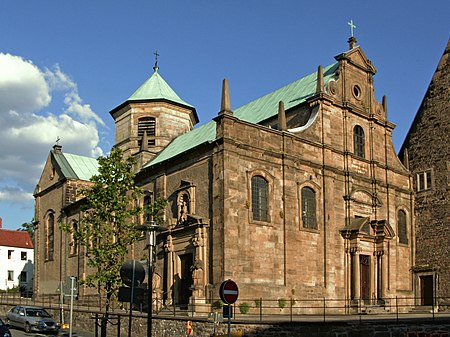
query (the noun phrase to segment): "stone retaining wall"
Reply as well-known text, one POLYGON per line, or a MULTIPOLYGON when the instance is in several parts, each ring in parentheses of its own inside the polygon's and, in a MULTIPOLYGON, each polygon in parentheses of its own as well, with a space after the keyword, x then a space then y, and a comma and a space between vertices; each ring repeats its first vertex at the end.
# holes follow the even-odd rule
MULTIPOLYGON (((244 337, 287 337, 291 336, 300 337, 382 337, 424 337, 428 336, 439 337, 450 337, 450 316, 441 316, 434 319, 430 317, 424 318, 412 318, 396 320, 394 315, 392 319, 376 320, 368 321, 365 316, 363 320, 316 322, 311 321, 312 318, 306 318, 301 322, 288 322, 264 323, 237 321, 232 321, 231 331, 242 331, 244 337)), ((162 337, 184 337, 188 320, 192 320, 195 336, 210 337, 213 331, 213 324, 207 320, 185 317, 153 317, 153 336, 162 337)), ((73 322, 76 329, 92 332, 94 335, 95 329, 94 317, 95 312, 90 311, 74 310, 73 322)), ((132 322, 132 337, 147 337, 147 323, 146 316, 136 313, 132 322)), ((128 337, 128 315, 125 313, 120 316, 121 337, 128 337)), ((109 325, 108 337, 118 337, 117 326, 109 325)), ((227 325, 224 321, 217 329, 217 334, 227 334, 227 325)), ((0 305, 0 317, 4 317, 10 306, 0 305)), ((59 311, 48 309, 55 317, 59 317, 59 311)), ((102 313, 98 313, 100 318, 102 313)))

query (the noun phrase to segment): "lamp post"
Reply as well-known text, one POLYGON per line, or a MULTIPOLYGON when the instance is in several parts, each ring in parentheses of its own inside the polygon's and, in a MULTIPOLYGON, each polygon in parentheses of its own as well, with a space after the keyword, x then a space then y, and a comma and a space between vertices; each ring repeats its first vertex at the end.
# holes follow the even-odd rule
POLYGON ((149 220, 142 225, 136 226, 136 230, 145 231, 147 238, 147 243, 146 247, 148 250, 148 289, 147 304, 148 310, 147 333, 147 337, 152 337, 152 306, 153 278, 154 264, 156 260, 156 256, 155 252, 157 231, 165 228, 157 225, 155 221, 149 220))

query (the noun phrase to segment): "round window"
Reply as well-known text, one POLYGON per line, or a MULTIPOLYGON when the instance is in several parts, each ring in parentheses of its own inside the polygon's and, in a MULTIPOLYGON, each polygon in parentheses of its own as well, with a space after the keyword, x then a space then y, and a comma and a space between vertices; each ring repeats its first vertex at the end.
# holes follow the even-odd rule
POLYGON ((355 98, 360 99, 361 97, 361 90, 359 86, 358 85, 354 85, 353 88, 353 96, 354 94, 355 98))
POLYGON ((330 94, 335 95, 337 90, 337 86, 335 81, 334 80, 330 80, 330 82, 328 84, 328 90, 330 94))

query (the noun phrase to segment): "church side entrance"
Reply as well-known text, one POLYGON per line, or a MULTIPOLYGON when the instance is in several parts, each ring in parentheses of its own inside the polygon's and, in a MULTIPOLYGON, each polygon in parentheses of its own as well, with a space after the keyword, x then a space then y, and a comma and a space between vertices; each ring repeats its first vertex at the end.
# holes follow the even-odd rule
POLYGON ((433 304, 433 294, 434 296, 433 287, 433 275, 427 275, 423 276, 420 276, 420 281, 421 301, 421 305, 424 306, 432 306, 433 304))
POLYGON ((193 254, 189 253, 187 254, 179 255, 180 259, 180 275, 178 297, 177 303, 181 306, 186 308, 189 303, 189 299, 192 295, 192 288, 193 282, 191 268, 193 264, 193 254))
POLYGON ((370 304, 370 256, 366 255, 360 255, 360 259, 361 291, 361 298, 365 304, 370 304))

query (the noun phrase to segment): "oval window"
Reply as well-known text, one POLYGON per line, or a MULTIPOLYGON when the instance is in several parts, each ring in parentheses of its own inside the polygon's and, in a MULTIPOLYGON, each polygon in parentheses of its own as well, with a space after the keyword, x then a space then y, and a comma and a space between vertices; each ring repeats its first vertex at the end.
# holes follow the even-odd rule
POLYGON ((358 85, 354 85, 353 88, 353 96, 354 94, 355 98, 360 99, 361 97, 361 90, 359 86, 358 85))

